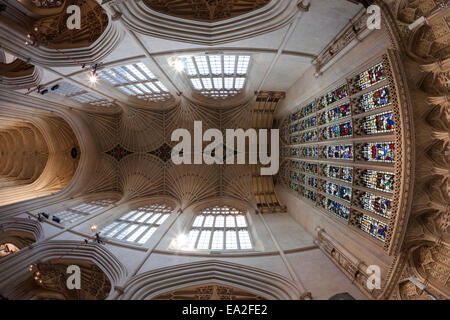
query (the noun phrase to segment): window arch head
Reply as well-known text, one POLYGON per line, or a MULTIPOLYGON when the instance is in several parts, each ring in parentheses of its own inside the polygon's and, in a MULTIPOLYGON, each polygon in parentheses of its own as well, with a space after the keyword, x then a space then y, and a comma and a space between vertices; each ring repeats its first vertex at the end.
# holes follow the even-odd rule
POLYGON ((235 208, 227 206, 214 206, 202 210, 195 218, 186 240, 182 248, 185 250, 210 250, 214 251, 231 250, 252 250, 253 246, 248 228, 248 224, 246 216, 244 212, 235 208))

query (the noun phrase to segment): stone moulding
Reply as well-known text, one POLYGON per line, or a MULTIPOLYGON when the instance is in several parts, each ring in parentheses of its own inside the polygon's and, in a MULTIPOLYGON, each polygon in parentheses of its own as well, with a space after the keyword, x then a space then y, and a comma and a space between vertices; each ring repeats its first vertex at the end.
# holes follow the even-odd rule
POLYGON ((108 3, 119 15, 121 14, 124 23, 129 29, 138 33, 165 39, 204 45, 217 45, 253 37, 280 29, 293 21, 299 12, 298 0, 272 0, 269 4, 257 10, 229 19, 212 23, 185 19, 167 15, 150 9, 143 1, 132 1, 112 2, 108 3))
POLYGON ((134 277, 127 282, 123 289, 123 295, 119 298, 122 300, 149 300, 166 292, 188 286, 213 282, 238 288, 270 300, 298 300, 301 296, 301 292, 294 283, 288 279, 274 273, 251 267, 232 263, 214 260, 179 265, 167 267, 143 273, 134 277))
POLYGON ((35 244, 32 248, 28 247, 4 258, 0 262, 0 268, 1 272, 0 281, 1 285, 0 290, 2 295, 7 296, 9 292, 15 289, 13 284, 18 284, 29 276, 28 266, 39 261, 42 262, 64 259, 73 261, 79 260, 92 262, 103 271, 111 283, 111 287, 118 285, 126 278, 127 274, 126 268, 122 264, 111 252, 101 245, 93 244, 85 244, 81 241, 64 241, 59 240, 55 241, 47 241, 35 244), (16 270, 23 270, 20 273, 16 270))
POLYGON ((60 49, 60 52, 42 45, 35 47, 30 45, 25 47, 24 43, 27 39, 25 34, 26 30, 16 30, 14 24, 13 20, 0 24, 0 39, 3 47, 9 51, 19 53, 17 56, 28 63, 40 66, 48 66, 55 67, 75 65, 74 59, 80 63, 90 64, 94 61, 100 61, 106 57, 120 42, 122 34, 108 14, 109 21, 108 25, 102 35, 93 43, 89 47, 69 49, 60 49))

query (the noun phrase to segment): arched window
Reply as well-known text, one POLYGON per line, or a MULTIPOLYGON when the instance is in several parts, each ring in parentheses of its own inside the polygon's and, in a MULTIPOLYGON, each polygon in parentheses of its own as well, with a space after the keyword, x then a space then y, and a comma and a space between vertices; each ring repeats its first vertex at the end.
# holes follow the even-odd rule
POLYGON ((184 56, 180 58, 184 66, 186 74, 190 81, 193 88, 202 95, 216 99, 225 99, 239 94, 244 88, 246 83, 251 56, 245 55, 225 55, 220 55, 184 56))
POLYGON ((226 206, 215 207, 204 209, 200 214, 196 216, 191 229, 183 246, 183 250, 191 250, 195 249, 204 250, 249 250, 253 248, 252 242, 249 233, 247 220, 244 213, 236 209, 226 206))
POLYGON ((157 229, 170 215, 173 210, 171 207, 164 204, 153 204, 145 206, 126 212, 122 217, 103 228, 100 233, 101 236, 116 240, 134 243, 141 245, 146 243, 157 229))
POLYGON ((80 220, 88 215, 96 213, 114 203, 114 201, 110 199, 106 199, 102 200, 96 200, 82 203, 73 207, 68 208, 54 214, 52 219, 58 222, 67 224, 71 224, 80 220))

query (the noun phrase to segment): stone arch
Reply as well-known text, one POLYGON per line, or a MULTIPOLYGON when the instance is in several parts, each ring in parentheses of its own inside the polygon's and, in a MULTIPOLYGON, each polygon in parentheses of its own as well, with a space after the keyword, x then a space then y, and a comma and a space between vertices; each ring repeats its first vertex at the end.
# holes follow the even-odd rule
POLYGON ((20 299, 23 295, 23 288, 29 286, 30 276, 29 266, 38 263, 48 263, 52 264, 64 261, 71 264, 84 263, 90 265, 95 265, 106 277, 110 283, 110 294, 116 285, 121 285, 127 275, 127 270, 117 258, 107 249, 103 246, 96 244, 87 244, 81 241, 49 241, 36 244, 33 248, 22 250, 1 260, 0 265, 1 274, 0 279, 0 294, 5 297, 15 299, 20 299))
POLYGON ((11 116, 6 118, 3 127, 0 131, 0 145, 2 156, 2 170, 3 178, 9 181, 1 181, 2 193, 0 197, 0 205, 6 205, 47 195, 60 191, 68 185, 77 169, 80 158, 78 150, 75 156, 71 153, 72 149, 80 150, 78 141, 71 127, 63 118, 46 113, 40 113, 29 119, 19 120, 11 116))
POLYGON ((125 300, 151 300, 165 293, 183 288, 189 285, 202 285, 210 283, 215 283, 221 285, 230 286, 269 300, 295 300, 299 299, 301 292, 294 283, 288 279, 274 273, 251 267, 222 261, 212 260, 207 261, 185 264, 163 268, 137 275, 128 281, 123 290, 124 292, 120 299, 125 300))
POLYGON ((20 249, 28 246, 43 239, 44 235, 41 225, 38 221, 30 219, 18 218, 11 218, 2 221, 0 225, 0 244, 11 243, 20 249))

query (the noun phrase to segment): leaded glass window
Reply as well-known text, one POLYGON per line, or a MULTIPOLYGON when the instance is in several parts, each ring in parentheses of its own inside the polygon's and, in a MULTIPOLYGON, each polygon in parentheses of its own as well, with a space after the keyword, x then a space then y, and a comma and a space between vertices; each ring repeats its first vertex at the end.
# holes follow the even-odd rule
POLYGON ((391 163, 395 161, 395 142, 380 142, 378 143, 368 143, 363 146, 362 152, 363 156, 366 161, 377 162, 384 162, 391 163))
POLYGON ((360 198, 360 201, 362 206, 364 209, 377 214, 386 218, 390 216, 392 208, 392 204, 391 200, 386 198, 369 193, 365 192, 360 198))
POLYGON ((387 112, 378 114, 365 117, 363 124, 364 129, 367 134, 373 134, 386 133, 393 132, 395 123, 394 117, 392 112, 387 112))
POLYGON ((378 89, 363 95, 359 100, 359 105, 361 109, 365 112, 390 105, 391 103, 391 98, 390 94, 389 89, 388 87, 383 87, 385 88, 378 89))
POLYGON ((351 183, 353 180, 353 169, 349 167, 344 167, 333 165, 326 165, 323 170, 326 177, 329 178, 336 179, 351 183))
POLYGON ((344 200, 349 201, 351 200, 351 197, 352 189, 348 187, 340 185, 336 183, 325 181, 323 184, 323 188, 326 193, 333 196, 340 198, 344 200))
POLYGON ((248 228, 246 216, 243 212, 231 207, 225 206, 217 206, 210 208, 204 209, 194 220, 192 227, 182 248, 186 250, 251 250, 253 246, 248 228))
POLYGON ((353 159, 353 145, 349 144, 350 145, 342 145, 326 146, 324 150, 324 153, 327 158, 332 159, 340 159, 349 160, 353 159))
POLYGON ((351 122, 345 122, 347 123, 343 123, 329 126, 324 129, 323 133, 323 137, 328 140, 329 139, 334 139, 338 138, 351 137, 352 135, 352 126, 351 122))
POLYGON ((170 215, 173 210, 171 207, 164 204, 150 204, 152 205, 143 206, 127 212, 117 220, 105 226, 100 232, 101 236, 115 240, 122 241, 134 244, 142 245, 146 243, 158 228, 170 215))
POLYGON ((323 113, 322 118, 323 122, 326 123, 332 122, 341 119, 351 116, 351 112, 350 103, 346 103, 344 104, 339 106, 331 109, 323 113))
POLYGON ((127 95, 136 97, 144 100, 156 102, 168 100, 171 96, 167 88, 149 69, 143 62, 133 64, 129 64, 124 66, 102 70, 99 74, 100 78, 112 85, 127 95))
POLYGON ((323 204, 324 209, 345 220, 348 220, 350 211, 349 207, 345 206, 338 202, 329 198, 325 197, 322 201, 322 206, 323 204))
POLYGON ((318 201, 317 200, 317 192, 306 189, 303 189, 302 195, 306 198, 314 202, 318 201))
POLYGON ((373 189, 386 192, 393 192, 394 188, 394 181, 395 175, 392 173, 374 170, 367 170, 363 175, 363 180, 366 187, 373 189))
POLYGON ((76 222, 84 218, 89 215, 94 214, 111 205, 115 201, 109 199, 97 200, 82 203, 73 207, 67 208, 52 215, 59 218, 61 223, 67 224, 71 224, 76 222))
POLYGON ((56 94, 84 104, 89 104, 95 106, 101 106, 108 107, 113 105, 112 102, 100 96, 95 94, 96 93, 89 92, 69 82, 63 81, 57 85, 55 89, 51 91, 51 92, 56 94))
POLYGON ((384 67, 382 63, 380 63, 363 72, 359 74, 357 82, 357 85, 358 89, 363 90, 368 88, 386 79, 384 67))
POLYGON ((246 84, 251 57, 247 55, 226 55, 221 54, 217 55, 187 56, 179 57, 184 65, 186 73, 194 89, 204 95, 216 99, 224 99, 239 94, 244 88, 246 84))
POLYGON ((364 215, 361 216, 360 221, 360 226, 361 230, 382 241, 384 241, 386 237, 387 229, 387 224, 384 223, 370 216, 364 214, 364 215))

